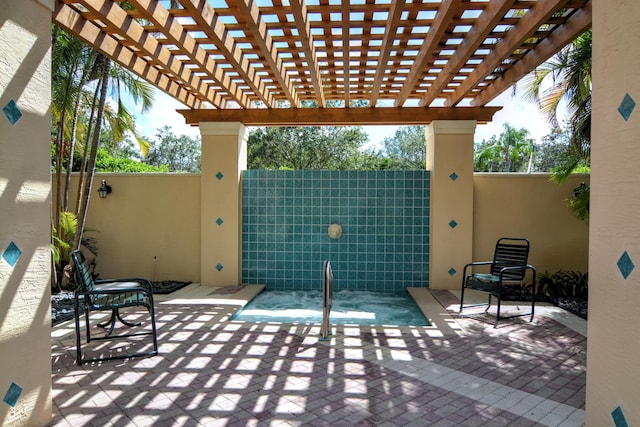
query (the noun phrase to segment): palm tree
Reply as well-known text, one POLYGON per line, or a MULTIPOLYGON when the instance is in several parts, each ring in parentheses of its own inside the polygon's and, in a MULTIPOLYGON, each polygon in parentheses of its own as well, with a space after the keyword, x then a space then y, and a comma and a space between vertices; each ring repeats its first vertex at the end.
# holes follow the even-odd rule
POLYGON ((533 141, 529 136, 529 131, 524 128, 517 129, 506 123, 503 124, 504 131, 497 138, 494 136, 488 141, 484 141, 478 148, 475 158, 475 171, 506 172, 510 172, 517 171, 522 168, 526 159, 529 159, 532 151, 533 141))
MULTIPOLYGON (((559 106, 563 100, 567 108, 570 136, 569 140, 571 149, 569 154, 564 160, 564 164, 555 170, 552 179, 558 183, 564 182, 574 170, 582 165, 590 163, 591 96, 592 82, 592 30, 588 30, 548 61, 535 70, 527 83, 528 87, 528 97, 537 103, 541 111, 555 128, 559 128, 557 113, 559 106)), ((576 190, 569 202, 570 206, 587 206, 590 194, 588 185, 576 190)), ((582 209, 573 211, 583 219, 588 218, 588 210, 582 209)))
MULTIPOLYGON (((134 115, 127 109, 123 100, 125 93, 136 103, 141 103, 143 112, 151 107, 153 99, 153 87, 148 83, 134 76, 122 67, 112 64, 111 60, 54 26, 52 65, 52 106, 54 146, 55 150, 54 167, 56 174, 55 188, 56 204, 52 212, 52 229, 61 228, 61 213, 69 211, 68 199, 74 152, 82 151, 82 164, 77 192, 77 204, 73 212, 77 217, 78 225, 73 241, 69 243, 72 249, 79 247, 82 240, 82 233, 90 196, 91 184, 95 168, 95 162, 103 124, 108 126, 115 145, 122 141, 128 132, 132 133, 139 143, 143 154, 146 154, 150 144, 136 131, 134 115), (63 186, 62 172, 66 170, 66 179, 63 186)), ((62 258, 56 270, 60 270, 69 261, 62 258)))

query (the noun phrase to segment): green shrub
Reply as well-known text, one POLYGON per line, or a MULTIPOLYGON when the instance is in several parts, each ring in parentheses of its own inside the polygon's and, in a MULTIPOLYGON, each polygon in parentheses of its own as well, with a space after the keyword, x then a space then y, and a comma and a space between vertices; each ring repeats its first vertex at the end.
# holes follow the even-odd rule
POLYGON ((548 271, 538 275, 537 286, 537 291, 538 295, 545 296, 554 299, 560 297, 574 297, 587 299, 588 295, 588 273, 584 273, 576 271, 568 271, 560 270, 551 275, 548 271))

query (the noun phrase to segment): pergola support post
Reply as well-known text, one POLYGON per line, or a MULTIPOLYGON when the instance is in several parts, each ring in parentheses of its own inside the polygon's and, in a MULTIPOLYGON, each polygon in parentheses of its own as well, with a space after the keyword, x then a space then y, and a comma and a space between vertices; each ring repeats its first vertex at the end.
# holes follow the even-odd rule
POLYGON ((433 289, 455 289, 460 286, 460 278, 464 264, 471 262, 473 239, 473 163, 475 120, 436 120, 426 127, 427 161, 426 168, 431 172, 430 243, 430 272, 429 286, 433 289))
POLYGON ((213 286, 235 286, 241 283, 241 173, 247 166, 247 132, 245 126, 237 122, 204 122, 199 124, 202 138, 201 181, 201 284, 213 286))

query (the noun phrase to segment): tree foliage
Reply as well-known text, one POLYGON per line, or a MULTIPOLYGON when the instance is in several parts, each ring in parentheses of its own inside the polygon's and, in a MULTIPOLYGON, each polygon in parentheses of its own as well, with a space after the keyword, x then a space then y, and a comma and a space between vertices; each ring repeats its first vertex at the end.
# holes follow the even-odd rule
POLYGON ((340 170, 357 169, 360 161, 364 158, 359 150, 368 139, 361 127, 331 126, 308 126, 306 127, 272 127, 256 128, 250 132, 248 140, 248 169, 279 169, 312 170, 327 169, 340 170))
MULTIPOLYGON (((122 95, 128 95, 133 101, 142 105, 143 111, 151 106, 154 91, 150 84, 134 76, 125 69, 57 27, 53 25, 52 46, 52 145, 53 157, 52 168, 55 172, 54 189, 55 203, 52 207, 52 232, 62 227, 63 212, 70 212, 77 217, 77 232, 69 244, 71 249, 79 248, 91 193, 92 178, 95 171, 103 128, 109 129, 115 143, 122 141, 127 134, 132 134, 138 141, 143 153, 148 143, 136 132, 134 116, 125 106, 122 95), (71 174, 74 170, 80 172, 76 193, 77 205, 73 208, 69 206, 71 174), (79 168, 74 169, 74 159, 77 152, 82 160, 79 168)), ((57 275, 70 260, 61 258, 53 273, 52 281, 57 282, 57 275)))
POLYGON ((145 161, 146 164, 160 167, 165 167, 170 172, 181 172, 198 173, 201 169, 201 141, 190 137, 186 135, 176 135, 169 126, 165 126, 157 130, 156 135, 145 161))
POLYGON ((413 170, 426 168, 426 149, 425 130, 424 126, 402 126, 396 130, 394 136, 383 139, 383 148, 382 155, 387 159, 390 164, 389 169, 408 169, 413 170))
POLYGON ((503 127, 504 131, 498 136, 492 136, 488 141, 486 140, 479 144, 475 147, 474 170, 482 172, 522 172, 527 170, 533 146, 533 140, 529 135, 529 131, 524 128, 517 129, 504 122, 503 127))

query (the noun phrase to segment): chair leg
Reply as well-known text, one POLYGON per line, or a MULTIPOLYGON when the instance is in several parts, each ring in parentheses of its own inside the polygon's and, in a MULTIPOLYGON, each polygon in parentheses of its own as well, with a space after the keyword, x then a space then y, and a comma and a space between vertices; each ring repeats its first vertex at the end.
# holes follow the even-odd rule
POLYGON ((76 361, 79 367, 82 363, 81 345, 80 332, 80 318, 79 299, 79 295, 77 294, 75 295, 74 306, 75 321, 76 343, 76 361))
POLYGON ((118 320, 123 324, 126 326, 131 327, 135 327, 140 326, 143 324, 140 322, 129 322, 124 320, 121 316, 119 309, 115 309, 115 315, 118 320))
POLYGON ((529 322, 531 322, 533 321, 535 306, 535 287, 534 290, 532 292, 531 312, 531 314, 529 322))
POLYGON ((152 329, 153 347, 154 349, 153 353, 156 354, 158 353, 157 330, 156 325, 155 315, 155 312, 153 298, 151 295, 150 313, 151 317, 152 329))
POLYGON ((497 310, 496 317, 494 325, 494 328, 497 328, 498 321, 500 320, 501 299, 501 288, 499 285, 498 289, 497 302, 497 310))
POLYGON ((464 293, 465 289, 464 282, 461 289, 460 307, 459 313, 460 312, 461 313, 463 309, 464 293))
MULTIPOLYGON (((86 334, 86 339, 87 343, 91 341, 90 326, 90 321, 89 312, 90 312, 89 308, 85 305, 85 314, 86 334)), ((85 303, 86 305, 86 300, 85 303)))

